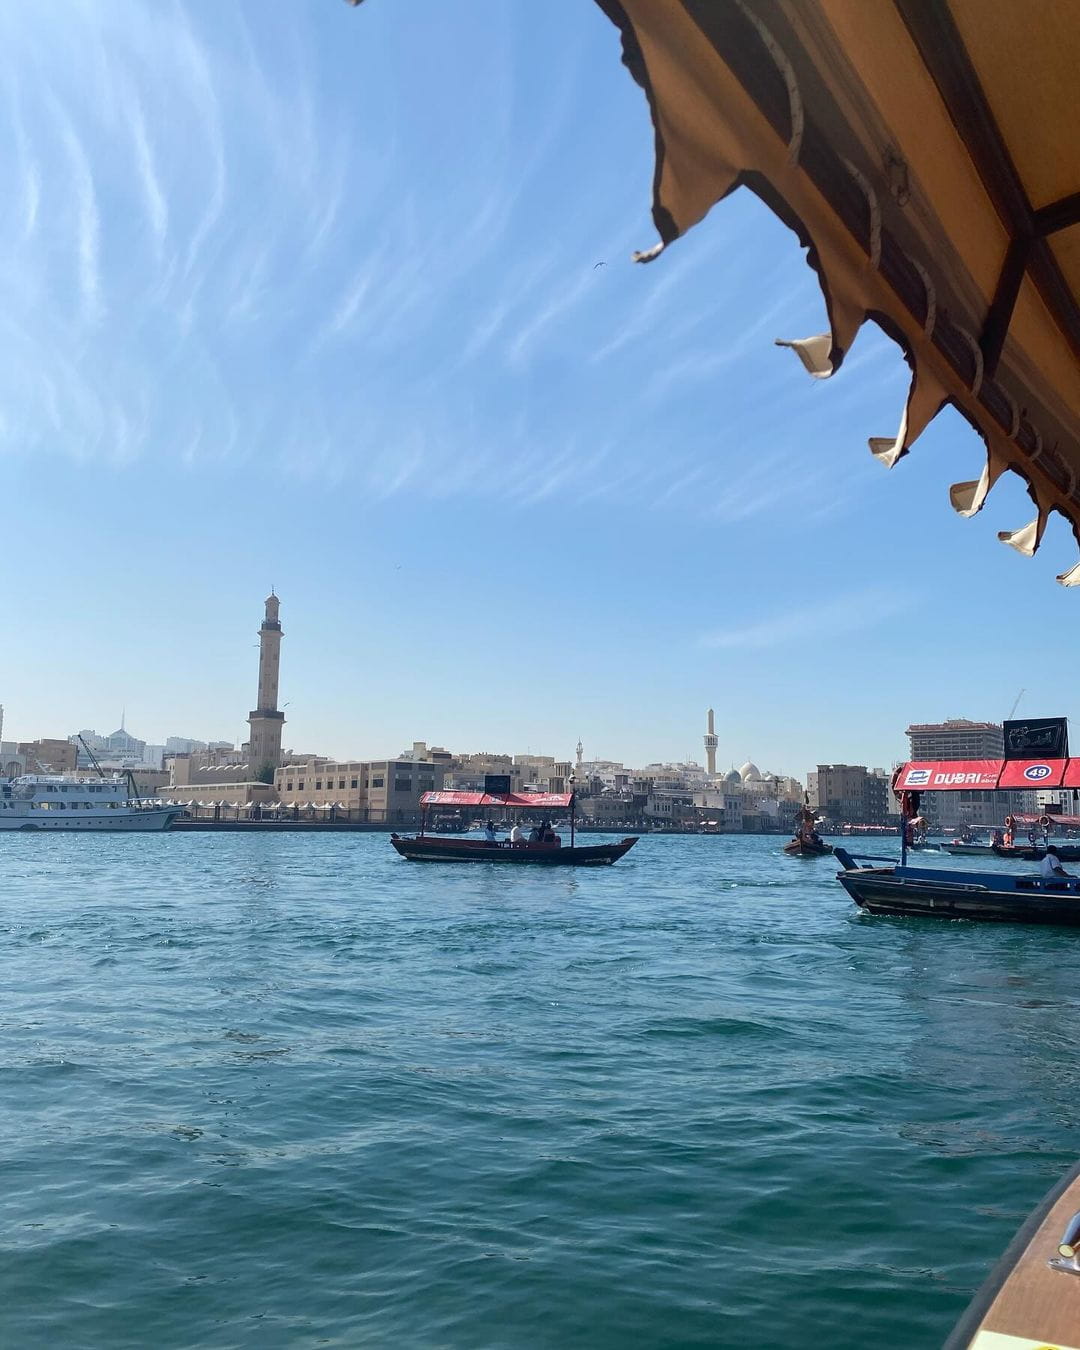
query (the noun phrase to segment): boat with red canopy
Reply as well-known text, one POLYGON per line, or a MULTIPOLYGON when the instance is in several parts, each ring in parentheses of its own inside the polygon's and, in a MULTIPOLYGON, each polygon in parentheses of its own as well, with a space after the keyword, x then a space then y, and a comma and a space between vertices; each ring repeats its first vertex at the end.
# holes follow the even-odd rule
POLYGON ((426 792, 421 797, 421 826, 418 834, 410 837, 391 834, 391 842, 398 854, 411 861, 492 863, 509 865, 594 866, 611 865, 623 857, 638 840, 636 836, 611 843, 576 846, 575 793, 527 792, 492 792, 439 790, 426 792), (424 833, 427 813, 430 808, 488 809, 502 813, 527 811, 535 815, 570 811, 570 845, 565 847, 553 831, 547 830, 545 839, 515 841, 493 839, 448 838, 424 833))
POLYGON ((878 914, 1080 925, 1080 877, 1063 874, 1007 874, 908 866, 907 859, 909 825, 918 812, 921 792, 1010 789, 1039 786, 1080 787, 1080 759, 1026 760, 1006 759, 941 762, 916 761, 900 766, 892 787, 901 803, 901 858, 898 866, 866 866, 839 847, 835 853, 843 868, 837 878, 862 910, 878 914))

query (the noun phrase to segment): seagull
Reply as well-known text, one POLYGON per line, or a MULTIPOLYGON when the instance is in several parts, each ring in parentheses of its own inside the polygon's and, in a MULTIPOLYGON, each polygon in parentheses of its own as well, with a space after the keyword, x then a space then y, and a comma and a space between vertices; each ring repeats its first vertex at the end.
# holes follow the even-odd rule
POLYGON ((593 265, 594 266, 593 270, 606 265, 606 261, 601 261, 593 265))

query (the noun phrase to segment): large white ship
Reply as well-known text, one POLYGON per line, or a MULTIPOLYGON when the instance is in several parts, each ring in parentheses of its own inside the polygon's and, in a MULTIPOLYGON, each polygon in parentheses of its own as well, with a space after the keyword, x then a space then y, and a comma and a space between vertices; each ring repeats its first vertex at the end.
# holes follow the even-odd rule
POLYGON ((176 806, 161 806, 146 802, 130 794, 128 781, 118 775, 93 779, 48 775, 24 775, 11 779, 0 778, 0 830, 131 831, 158 831, 166 829, 183 809, 176 806))

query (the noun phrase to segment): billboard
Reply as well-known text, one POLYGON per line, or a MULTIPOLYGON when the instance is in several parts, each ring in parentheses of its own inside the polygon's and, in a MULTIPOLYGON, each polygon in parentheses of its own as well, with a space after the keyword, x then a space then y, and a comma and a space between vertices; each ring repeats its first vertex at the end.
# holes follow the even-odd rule
POLYGON ((1020 759, 1006 760, 998 782, 998 789, 1055 789, 1062 786, 1067 760, 1048 758, 1044 760, 1034 759, 1020 759))
POLYGON ((1031 760, 1035 758, 1057 760, 1068 758, 1068 733, 1067 718, 1035 718, 1007 721, 1003 722, 1004 746, 1004 759, 1009 760, 1031 760))
POLYGON ((969 789, 992 790, 996 788, 1002 765, 1001 760, 972 760, 968 761, 913 761, 903 766, 894 784, 894 791, 952 791, 969 789))
POLYGON ((484 778, 484 793, 491 795, 505 795, 511 792, 511 775, 502 775, 486 774, 484 778))

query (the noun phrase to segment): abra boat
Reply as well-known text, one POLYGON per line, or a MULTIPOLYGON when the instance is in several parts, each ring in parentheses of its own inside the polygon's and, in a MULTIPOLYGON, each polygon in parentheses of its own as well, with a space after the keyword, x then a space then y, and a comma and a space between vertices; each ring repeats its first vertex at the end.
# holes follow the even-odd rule
POLYGON ((0 779, 0 830, 35 831, 158 831, 166 829, 183 809, 177 806, 159 806, 143 801, 131 790, 129 782, 118 775, 90 780, 64 775, 24 775, 13 779, 0 779))
POLYGON ((836 877, 858 906, 870 914, 1051 924, 1080 925, 1080 877, 1045 879, 1037 875, 999 875, 987 872, 915 867, 905 864, 880 867, 862 865, 844 849, 836 848, 835 854, 843 869, 836 877))
POLYGON ((442 790, 426 792, 421 797, 421 827, 417 836, 405 837, 392 833, 390 842, 399 855, 411 861, 485 863, 511 865, 572 866, 598 866, 614 864, 638 842, 637 836, 627 837, 616 843, 577 846, 575 842, 576 819, 574 793, 515 793, 508 791, 467 792, 442 790), (507 840, 492 841, 472 838, 446 838, 425 833, 426 812, 432 808, 478 808, 510 812, 542 814, 570 809, 570 846, 563 847, 559 838, 552 832, 550 841, 512 844, 507 840))
POLYGON ((825 856, 833 853, 833 847, 823 841, 817 831, 813 812, 807 803, 800 811, 797 819, 794 837, 782 847, 786 855, 808 858, 825 856))

